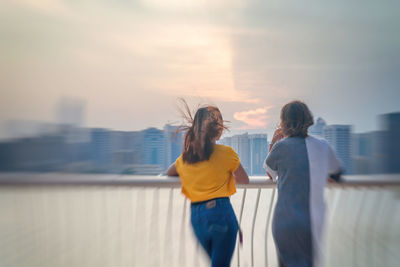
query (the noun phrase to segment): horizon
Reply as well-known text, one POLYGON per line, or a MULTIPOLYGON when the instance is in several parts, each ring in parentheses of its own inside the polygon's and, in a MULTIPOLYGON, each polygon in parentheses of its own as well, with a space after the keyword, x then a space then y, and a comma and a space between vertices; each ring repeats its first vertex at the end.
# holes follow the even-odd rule
MULTIPOLYGON (((77 125, 59 122, 43 122, 39 121, 19 120, 14 121, 8 121, 7 123, 13 122, 18 124, 19 123, 25 124, 28 123, 32 123, 38 126, 66 126, 75 128, 80 129, 102 129, 110 131, 123 132, 138 132, 146 130, 152 128, 159 130, 163 130, 165 126, 169 126, 178 127, 184 124, 180 123, 172 122, 167 122, 160 126, 148 126, 144 128, 132 130, 127 130, 104 127, 99 126, 92 127, 85 125, 77 125)), ((272 137, 275 130, 269 130, 260 128, 248 129, 242 129, 230 130, 228 125, 228 130, 224 130, 221 139, 238 135, 246 134, 246 133, 250 135, 255 134, 266 134, 269 141, 272 137)), ((343 125, 350 126, 352 134, 360 134, 374 132, 383 130, 382 127, 377 127, 377 129, 361 132, 355 132, 354 130, 356 125, 350 124, 329 123, 323 118, 318 116, 314 118, 314 124, 309 127, 313 127, 318 119, 323 119, 327 126, 332 126, 343 125)), ((20 132, 15 138, 11 136, 4 136, 0 137, 0 141, 5 141, 13 139, 35 137, 47 132, 43 131, 38 134, 24 133, 20 132)), ((400 112, 390 112, 392 113, 378 114, 376 117, 377 121, 382 115, 397 113, 400 112)))

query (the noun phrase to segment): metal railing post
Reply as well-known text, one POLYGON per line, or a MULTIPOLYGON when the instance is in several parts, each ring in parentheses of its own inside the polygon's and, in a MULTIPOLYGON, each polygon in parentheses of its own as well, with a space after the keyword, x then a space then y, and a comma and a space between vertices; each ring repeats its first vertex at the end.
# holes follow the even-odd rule
POLYGON ((170 188, 169 193, 168 203, 167 214, 165 230, 164 251, 164 263, 166 266, 170 266, 173 261, 170 260, 174 257, 170 256, 172 255, 171 250, 172 246, 171 241, 172 243, 172 227, 173 207, 173 188, 170 188))
POLYGON ((353 265, 351 265, 355 267, 358 266, 357 259, 358 250, 357 247, 358 242, 357 239, 358 233, 360 229, 359 224, 363 208, 364 208, 365 201, 366 191, 363 191, 362 194, 360 202, 361 202, 355 219, 353 232, 354 234, 353 253, 353 265))
POLYGON ((270 200, 267 217, 266 223, 265 234, 265 266, 268 267, 268 236, 270 221, 272 212, 272 208, 274 200, 276 188, 273 188, 272 190, 272 194, 270 200))
POLYGON ((187 204, 188 201, 187 198, 184 198, 184 202, 183 209, 181 224, 180 241, 179 252, 180 258, 179 256, 180 265, 178 266, 185 266, 186 264, 186 255, 185 250, 186 246, 185 245, 185 227, 187 204))
MULTIPOLYGON (((244 187, 242 198, 240 210, 239 219, 239 226, 241 230, 242 214, 243 216, 244 204, 245 202, 247 189, 245 188, 244 187)), ((237 266, 240 267, 240 240, 238 240, 237 251, 237 266)))
POLYGON ((252 227, 251 242, 251 266, 254 267, 254 238, 255 222, 256 220, 259 203, 261 191, 261 188, 259 188, 257 193, 257 197, 255 209, 253 217, 252 227))

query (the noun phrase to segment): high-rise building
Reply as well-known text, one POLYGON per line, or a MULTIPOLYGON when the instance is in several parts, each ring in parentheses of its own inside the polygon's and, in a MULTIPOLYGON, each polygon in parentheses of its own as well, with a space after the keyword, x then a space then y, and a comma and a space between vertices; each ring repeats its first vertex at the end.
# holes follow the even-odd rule
POLYGON ((163 167, 165 166, 165 162, 164 131, 154 128, 148 128, 142 132, 143 134, 142 156, 143 158, 142 163, 145 164, 157 165, 163 167))
POLYGON ((372 167, 373 163, 372 159, 373 153, 372 147, 373 143, 373 133, 359 133, 357 134, 352 134, 352 173, 357 174, 368 174, 372 172, 372 167))
POLYGON ((131 131, 127 132, 123 131, 113 131, 111 137, 111 147, 112 159, 113 165, 118 165, 124 169, 124 165, 141 164, 141 154, 142 134, 139 132, 131 131))
POLYGON ((325 138, 335 151, 338 157, 342 162, 344 170, 348 174, 352 172, 351 165, 351 125, 330 125, 324 127, 323 132, 323 137, 325 138))
POLYGON ((265 175, 265 171, 263 168, 263 162, 265 159, 268 153, 268 147, 267 134, 252 134, 248 136, 249 139, 250 157, 249 161, 250 165, 249 171, 249 175, 265 175))
POLYGON ((164 126, 165 148, 165 165, 164 167, 166 168, 174 162, 179 157, 182 152, 183 136, 183 134, 180 130, 178 133, 178 126, 173 126, 168 124, 164 126))
POLYGON ((381 116, 381 122, 383 130, 385 133, 385 137, 382 141, 384 158, 384 173, 400 173, 400 158, 399 154, 400 148, 400 112, 396 113, 391 113, 385 114, 381 116))
POLYGON ((265 172, 262 166, 268 152, 268 143, 266 134, 251 134, 245 133, 245 134, 230 136, 232 137, 226 137, 220 140, 218 143, 232 147, 238 155, 240 159, 241 163, 243 167, 246 171, 248 175, 265 175, 265 172))
POLYGON ((245 169, 247 173, 250 173, 250 157, 249 140, 248 133, 244 133, 246 134, 232 136, 231 139, 231 147, 235 150, 239 157, 242 165, 244 169, 245 169))
POLYGON ((91 130, 91 136, 90 149, 91 159, 96 166, 101 166, 107 169, 107 165, 111 164, 111 131, 106 129, 96 128, 91 130))
POLYGON ((323 137, 323 130, 326 125, 326 121, 319 117, 315 122, 314 125, 313 125, 309 127, 308 132, 309 134, 320 138, 321 137, 323 137))
POLYGON ((128 132, 130 142, 130 146, 133 152, 133 164, 140 164, 142 161, 142 155, 141 153, 143 149, 143 133, 141 132, 136 131, 134 132, 128 132))
POLYGON ((64 167, 66 162, 64 138, 56 135, 54 136, 42 136, 20 139, 5 143, 0 143, 0 171, 33 171, 38 172, 59 171, 64 167))
POLYGON ((386 173, 387 171, 387 156, 385 146, 385 141, 387 138, 387 133, 388 132, 379 130, 380 131, 376 131, 370 132, 371 140, 372 154, 370 162, 371 162, 371 173, 375 174, 379 174, 386 173))

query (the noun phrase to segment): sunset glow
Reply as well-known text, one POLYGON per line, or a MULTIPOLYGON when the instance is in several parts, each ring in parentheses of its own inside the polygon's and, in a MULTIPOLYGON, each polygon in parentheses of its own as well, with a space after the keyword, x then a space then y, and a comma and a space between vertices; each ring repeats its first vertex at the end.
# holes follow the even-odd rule
POLYGON ((0 138, 6 136, 8 121, 25 120, 56 123, 55 111, 58 101, 66 96, 85 102, 85 126, 130 130, 137 130, 152 126, 159 127, 167 123, 180 120, 175 108, 178 98, 183 97, 195 106, 199 103, 211 103, 220 107, 225 118, 230 121, 232 132, 253 129, 271 132, 279 119, 279 109, 290 100, 299 99, 308 103, 314 114, 324 117, 329 123, 356 123, 361 130, 373 129, 376 123, 370 119, 378 114, 395 110, 398 106, 398 49, 399 38, 392 29, 400 23, 392 8, 372 3, 365 7, 367 11, 363 13, 351 13, 353 4, 339 1, 327 8, 315 0, 312 10, 299 3, 267 3, 263 1, 165 1, 151 0, 114 2, 110 1, 63 1, 4 0, 0 4, 0 32, 2 39, 0 46, 0 87, 1 91, 0 138), (326 109, 332 103, 341 103, 338 110, 326 109), (380 27, 375 27, 375 21, 380 21, 380 27), (381 32, 378 28, 388 29, 381 32))

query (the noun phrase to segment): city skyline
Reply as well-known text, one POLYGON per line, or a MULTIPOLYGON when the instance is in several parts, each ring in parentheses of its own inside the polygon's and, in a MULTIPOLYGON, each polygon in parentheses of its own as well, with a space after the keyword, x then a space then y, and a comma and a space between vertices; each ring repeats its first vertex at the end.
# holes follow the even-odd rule
MULTIPOLYGON (((76 127, 89 128, 96 128, 117 131, 133 132, 145 130, 151 128, 161 129, 166 125, 177 126, 186 125, 187 123, 179 113, 177 120, 164 122, 160 126, 148 125, 143 128, 137 128, 128 130, 101 126, 89 126, 84 123, 86 115, 85 101, 77 98, 63 97, 57 101, 58 105, 55 106, 53 115, 54 119, 53 121, 42 121, 20 120, 10 120, 0 126, 0 130, 2 130, 2 134, 0 134, 0 140, 5 140, 9 139, 34 136, 43 133, 50 132, 56 130, 58 125, 72 125, 76 127), (69 102, 69 106, 65 104, 69 102)), ((373 129, 365 131, 355 131, 358 128, 356 124, 346 124, 327 121, 323 118, 314 114, 314 123, 309 129, 310 134, 322 136, 322 129, 327 123, 330 125, 351 125, 353 133, 364 133, 379 130, 381 125, 378 120, 383 115, 378 113, 374 119, 376 122, 376 127, 373 129), (319 129, 315 132, 315 128, 319 129), (322 120, 322 127, 320 124, 322 120)), ((232 128, 231 120, 227 122, 228 129, 223 132, 222 138, 248 133, 251 134, 267 134, 271 139, 279 121, 279 116, 273 127, 267 128, 232 128)), ((176 113, 180 112, 180 108, 176 101, 176 113)), ((246 114, 242 114, 238 116, 246 117, 246 114)), ((193 107, 200 106, 198 105, 193 105, 193 107)))
MULTIPOLYGON (((70 110, 67 104, 66 110, 68 114, 61 113, 62 122, 65 120, 73 124, 61 124, 48 127, 49 131, 29 137, 11 139, 5 142, 0 142, 0 171, 45 171, 96 173, 145 174, 162 174, 168 166, 174 162, 182 152, 184 132, 180 131, 178 126, 165 124, 163 129, 147 128, 140 131, 122 131, 99 128, 85 128, 80 125, 81 119, 75 109, 70 110), (72 116, 67 116, 71 110, 72 116)), ((317 118, 315 125, 310 128, 309 133, 318 138, 324 138, 333 149, 341 162, 344 174, 399 173, 399 159, 397 155, 400 143, 398 139, 400 132, 400 112, 380 115, 381 130, 358 134, 353 132, 351 125, 328 124, 321 118, 317 118)), ((218 143, 232 147, 238 154, 243 167, 249 175, 266 175, 261 164, 267 155, 269 142, 267 134, 251 134, 247 133, 221 138, 218 143)))

